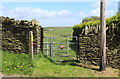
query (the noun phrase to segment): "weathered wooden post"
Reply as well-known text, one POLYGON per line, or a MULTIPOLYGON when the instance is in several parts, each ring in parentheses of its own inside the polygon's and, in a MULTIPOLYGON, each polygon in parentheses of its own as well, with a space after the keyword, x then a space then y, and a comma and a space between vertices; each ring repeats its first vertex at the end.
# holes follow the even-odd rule
POLYGON ((40 53, 40 30, 41 26, 40 28, 39 23, 36 19, 32 19, 31 24, 32 22, 32 26, 34 26, 36 30, 36 46, 35 51, 36 49, 35 53, 37 54, 40 53))
POLYGON ((33 47, 33 32, 31 30, 29 33, 29 47, 30 59, 33 59, 34 58, 33 47))
POLYGON ((100 71, 102 71, 106 70, 106 0, 101 0, 100 5, 100 71))

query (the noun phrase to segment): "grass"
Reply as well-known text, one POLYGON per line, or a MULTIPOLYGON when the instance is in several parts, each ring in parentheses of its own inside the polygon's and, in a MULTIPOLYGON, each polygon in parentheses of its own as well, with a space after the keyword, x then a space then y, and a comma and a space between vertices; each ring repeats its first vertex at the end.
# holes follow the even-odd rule
POLYGON ((93 77, 94 74, 90 72, 92 71, 89 69, 84 68, 75 66, 69 65, 70 63, 74 63, 73 62, 69 62, 69 64, 67 63, 68 64, 56 64, 51 60, 50 59, 45 57, 45 56, 41 54, 37 55, 35 55, 35 59, 34 60, 30 60, 29 57, 29 55, 25 54, 15 54, 7 52, 2 52, 3 55, 2 60, 2 73, 5 74, 9 75, 13 74, 26 75, 38 77, 69 77, 67 76, 72 77, 81 77, 79 76, 93 77))
POLYGON ((102 77, 107 76, 112 77, 117 76, 117 71, 116 69, 108 68, 107 69, 106 73, 104 72, 100 72, 95 69, 99 68, 97 67, 92 66, 92 68, 90 67, 84 66, 79 63, 75 61, 68 61, 64 62, 57 64, 59 63, 56 63, 49 58, 48 58, 42 54, 35 55, 34 58, 35 58, 34 60, 30 60, 29 57, 29 55, 25 54, 14 54, 7 52, 0 52, 3 54, 2 59, 2 71, 0 71, 4 74, 9 75, 25 75, 31 77, 102 77))
POLYGON ((47 27, 43 28, 48 30, 49 29, 53 29, 53 31, 44 31, 44 36, 72 36, 72 31, 73 33, 72 27, 47 27))
POLYGON ((84 75, 91 77, 93 76, 93 72, 92 74, 90 69, 87 69, 80 67, 69 65, 73 63, 74 62, 70 62, 65 64, 57 64, 53 61, 51 60, 50 62, 50 59, 43 56, 42 58, 41 56, 40 60, 39 57, 38 56, 37 60, 39 59, 39 60, 40 61, 35 61, 37 68, 33 73, 33 76, 50 77, 75 77, 86 76, 84 75), (82 72, 84 73, 81 73, 82 72))
POLYGON ((35 66, 31 60, 30 60, 28 55, 26 54, 15 54, 7 52, 5 52, 1 51, 2 55, 2 71, 1 69, 2 73, 9 74, 18 74, 31 75, 32 71, 33 71, 35 66))

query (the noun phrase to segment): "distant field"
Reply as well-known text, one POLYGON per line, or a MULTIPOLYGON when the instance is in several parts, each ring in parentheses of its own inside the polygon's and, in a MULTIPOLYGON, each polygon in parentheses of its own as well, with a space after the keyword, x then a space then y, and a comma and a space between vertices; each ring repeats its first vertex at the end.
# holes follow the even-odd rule
POLYGON ((44 30, 46 29, 47 30, 54 30, 52 31, 44 31, 44 32, 44 36, 72 36, 72 31, 73 33, 72 27, 44 27, 44 30))

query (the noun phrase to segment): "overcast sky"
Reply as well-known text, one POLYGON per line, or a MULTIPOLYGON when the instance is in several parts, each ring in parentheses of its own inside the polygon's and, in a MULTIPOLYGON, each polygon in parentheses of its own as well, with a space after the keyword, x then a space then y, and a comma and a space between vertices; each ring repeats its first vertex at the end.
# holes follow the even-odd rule
MULTIPOLYGON (((73 26, 73 25, 81 23, 82 19, 89 16, 99 16, 100 10, 100 3, 98 2, 1 2, 0 5, 0 15, 3 16, 7 16, 21 20, 21 19, 25 19, 29 20, 36 19, 41 23, 39 24, 45 27, 60 26, 73 26)), ((107 17, 109 17, 115 15, 118 10, 118 2, 107 2, 107 17)))

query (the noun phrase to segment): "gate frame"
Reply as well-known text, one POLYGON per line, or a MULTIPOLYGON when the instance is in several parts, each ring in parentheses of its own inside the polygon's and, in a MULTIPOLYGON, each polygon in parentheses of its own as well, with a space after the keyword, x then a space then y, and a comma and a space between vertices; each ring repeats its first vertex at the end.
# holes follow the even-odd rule
MULTIPOLYGON (((76 53, 76 57, 78 61, 78 57, 79 58, 77 54, 79 54, 76 52, 79 52, 79 40, 78 36, 62 36, 64 37, 60 36, 54 36, 52 37, 43 37, 43 40, 45 38, 49 39, 50 38, 50 42, 49 43, 47 39, 47 42, 43 42, 43 45, 46 44, 47 44, 47 47, 45 49, 44 46, 43 46, 43 50, 48 50, 46 51, 48 56, 48 52, 49 48, 48 45, 50 45, 50 57, 53 58, 54 57, 53 52, 54 49, 52 48, 54 48, 53 45, 54 44, 67 44, 67 46, 66 50, 69 58, 69 51, 68 53, 69 48, 68 50, 68 44, 75 44, 76 46, 76 51, 75 49, 76 53), (54 38, 66 38, 66 43, 58 42, 53 42, 54 38), (72 41, 74 37, 76 39, 74 43, 72 42, 68 42, 68 38, 72 38, 72 41)), ((60 50, 59 48, 58 50, 60 50)))

